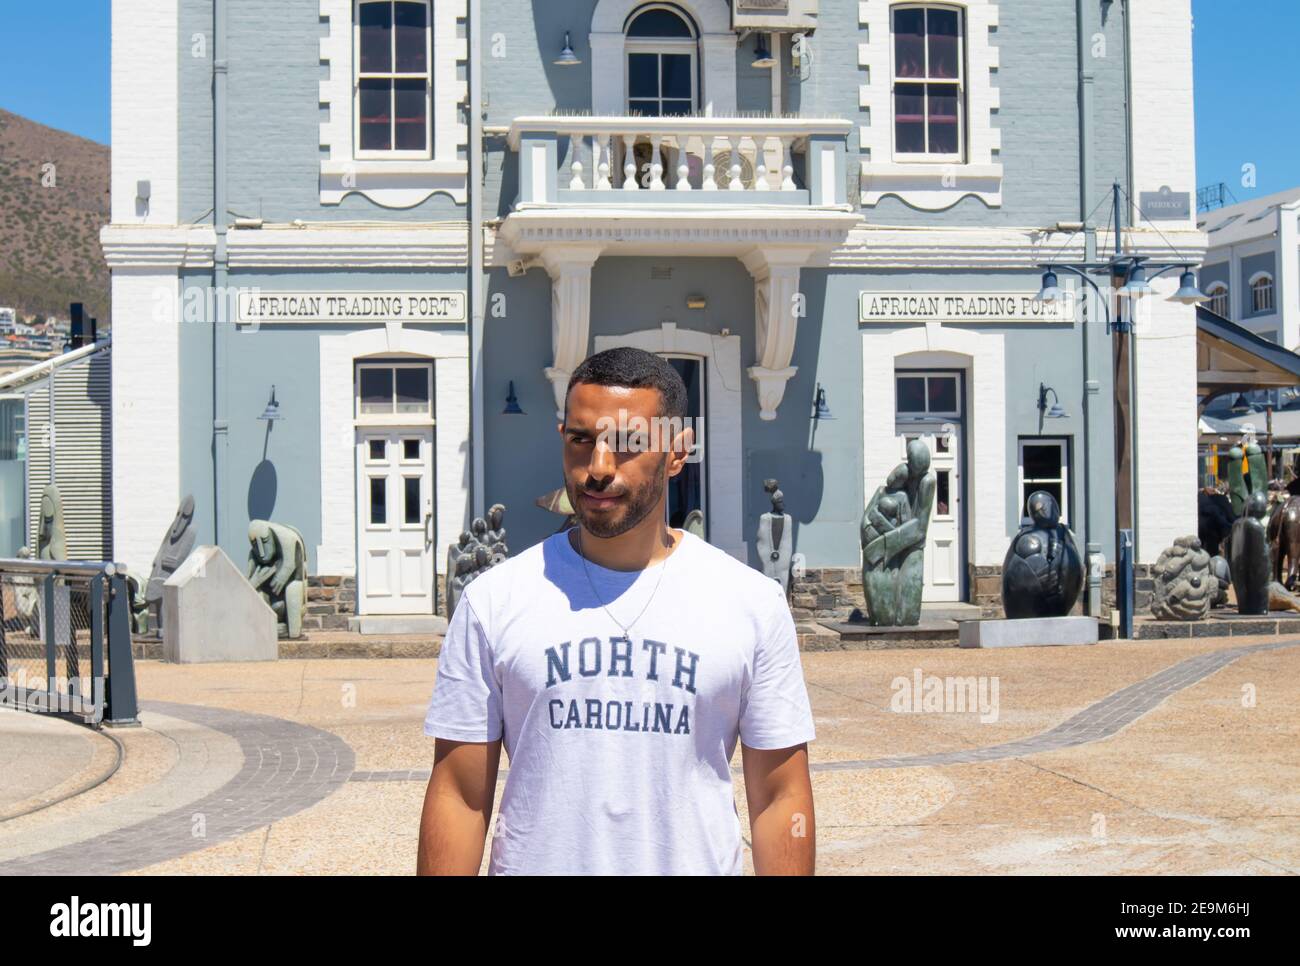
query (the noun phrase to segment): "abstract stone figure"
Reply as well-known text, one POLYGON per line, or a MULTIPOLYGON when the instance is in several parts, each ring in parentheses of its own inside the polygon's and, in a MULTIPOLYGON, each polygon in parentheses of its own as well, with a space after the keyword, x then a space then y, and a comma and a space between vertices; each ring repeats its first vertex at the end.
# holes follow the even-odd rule
POLYGON ((1034 491, 1027 500, 1030 521, 1013 539, 1003 563, 1002 586, 1002 602, 1007 619, 1059 617, 1068 615, 1078 598, 1084 584, 1084 568, 1073 534, 1060 520, 1060 509, 1053 495, 1045 491, 1034 491))
POLYGON ((1264 455, 1259 445, 1252 440, 1248 440, 1245 444, 1232 447, 1228 454, 1229 496, 1235 517, 1240 517, 1246 514, 1246 506, 1251 493, 1265 493, 1268 481, 1264 455))
POLYGON ((1300 597, 1290 592, 1280 583, 1274 581, 1269 583, 1269 611, 1287 611, 1300 612, 1300 597))
POLYGON ((1239 614, 1262 615, 1268 613, 1269 603, 1271 565, 1267 532, 1263 519, 1267 512, 1267 501, 1263 490, 1250 493, 1246 505, 1247 514, 1236 521, 1229 539, 1231 575, 1239 614))
POLYGON ((300 532, 292 526, 263 520, 252 520, 247 534, 251 545, 247 571, 248 580, 275 613, 278 636, 296 638, 301 636, 302 619, 306 604, 306 557, 305 542, 300 532))
POLYGON ((1222 607, 1227 605, 1229 601, 1228 589, 1231 585, 1231 570, 1225 557, 1216 555, 1210 558, 1210 571, 1213 578, 1217 583, 1217 589, 1211 607, 1222 607))
POLYGON ((936 476, 930 469, 930 450, 922 440, 915 439, 908 442, 906 462, 898 465, 888 476, 886 484, 876 491, 864 512, 860 528, 861 543, 863 550, 863 581, 867 622, 875 626, 914 626, 920 623, 926 537, 935 494, 936 476))
POLYGON ((764 480, 763 489, 771 499, 771 511, 761 515, 756 538, 756 546, 764 574, 778 581, 787 594, 789 590, 793 553, 793 521, 791 516, 785 512, 783 492, 778 488, 778 481, 774 479, 764 480))
POLYGON ((130 570, 126 570, 125 577, 130 603, 131 631, 133 635, 143 635, 148 633, 150 627, 149 608, 146 593, 147 584, 142 575, 130 570))
POLYGON ((506 531, 502 524, 505 508, 503 504, 494 504, 489 510, 486 518, 475 518, 471 523, 470 531, 462 531, 457 543, 448 549, 445 589, 448 616, 452 615, 465 587, 483 572, 507 559, 509 551, 506 542, 506 531))
POLYGON ((149 611, 150 625, 156 633, 161 633, 164 583, 189 555, 194 546, 197 534, 194 519, 195 506, 193 496, 187 494, 181 501, 169 530, 163 539, 155 556, 145 592, 145 597, 149 611))
POLYGON ((48 484, 42 492, 37 540, 37 559, 67 561, 66 539, 64 525, 64 518, 60 491, 55 484, 48 484))
MULTIPOLYGON (((36 577, 15 575, 11 580, 14 598, 15 610, 32 637, 39 639, 41 635, 39 614, 40 598, 40 590, 36 584, 36 577)), ((31 549, 24 545, 16 552, 19 559, 30 559, 32 555, 31 549)))
POLYGON ((697 508, 688 512, 683 520, 682 529, 701 539, 705 539, 705 527, 704 514, 702 510, 697 508))
POLYGON ((1174 545, 1162 552, 1155 565, 1153 572, 1154 579, 1151 612, 1156 619, 1190 621, 1203 619, 1208 616, 1214 601, 1219 593, 1218 581, 1211 571, 1211 557, 1204 550, 1198 537, 1187 536, 1176 539, 1174 545))

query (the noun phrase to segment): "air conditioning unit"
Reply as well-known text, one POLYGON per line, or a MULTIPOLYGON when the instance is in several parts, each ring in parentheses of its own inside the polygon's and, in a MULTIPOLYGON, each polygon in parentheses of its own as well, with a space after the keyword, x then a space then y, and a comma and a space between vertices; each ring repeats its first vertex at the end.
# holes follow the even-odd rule
POLYGON ((764 31, 812 31, 818 26, 818 0, 732 0, 733 27, 738 30, 748 29, 764 31))

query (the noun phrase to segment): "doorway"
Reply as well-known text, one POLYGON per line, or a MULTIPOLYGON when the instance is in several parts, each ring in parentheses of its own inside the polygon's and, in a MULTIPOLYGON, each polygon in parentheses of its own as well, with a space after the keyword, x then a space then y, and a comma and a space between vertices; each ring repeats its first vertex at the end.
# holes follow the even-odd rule
POLYGON ((930 450, 932 470, 936 480, 935 494, 925 549, 925 571, 923 601, 955 602, 967 599, 965 535, 966 527, 964 490, 965 438, 963 415, 964 373, 959 370, 896 370, 896 432, 900 442, 900 458, 905 458, 907 444, 914 439, 921 439, 930 450))

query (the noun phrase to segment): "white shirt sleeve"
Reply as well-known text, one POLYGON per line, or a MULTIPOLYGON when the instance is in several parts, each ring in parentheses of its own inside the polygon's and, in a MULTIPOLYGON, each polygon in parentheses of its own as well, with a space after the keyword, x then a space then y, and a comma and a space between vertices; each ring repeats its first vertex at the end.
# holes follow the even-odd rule
POLYGON ((424 724, 424 733, 429 736, 459 741, 490 742, 499 739, 503 734, 502 697, 491 648, 486 634, 466 596, 462 596, 450 622, 440 652, 434 689, 424 724))
POLYGON ((800 660, 795 625, 779 586, 773 582, 776 601, 767 635, 756 644, 750 684, 742 699, 739 730, 742 744, 755 749, 778 749, 792 747, 815 739, 815 730, 800 660))

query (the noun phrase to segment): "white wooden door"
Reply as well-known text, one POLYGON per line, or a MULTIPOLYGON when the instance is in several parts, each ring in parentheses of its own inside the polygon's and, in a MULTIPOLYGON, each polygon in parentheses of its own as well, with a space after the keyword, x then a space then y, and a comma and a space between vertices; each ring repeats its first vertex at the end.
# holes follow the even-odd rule
POLYGON ((360 614, 431 614, 433 610, 433 478, 432 455, 433 432, 432 427, 376 428, 365 427, 357 430, 358 609, 360 614))
POLYGON ((962 595, 962 570, 964 563, 962 540, 961 432, 959 427, 951 423, 940 425, 914 424, 899 428, 902 451, 899 457, 905 459, 907 441, 920 438, 931 451, 931 466, 936 478, 935 496, 928 530, 925 552, 925 579, 922 601, 945 602, 961 601, 962 595))

